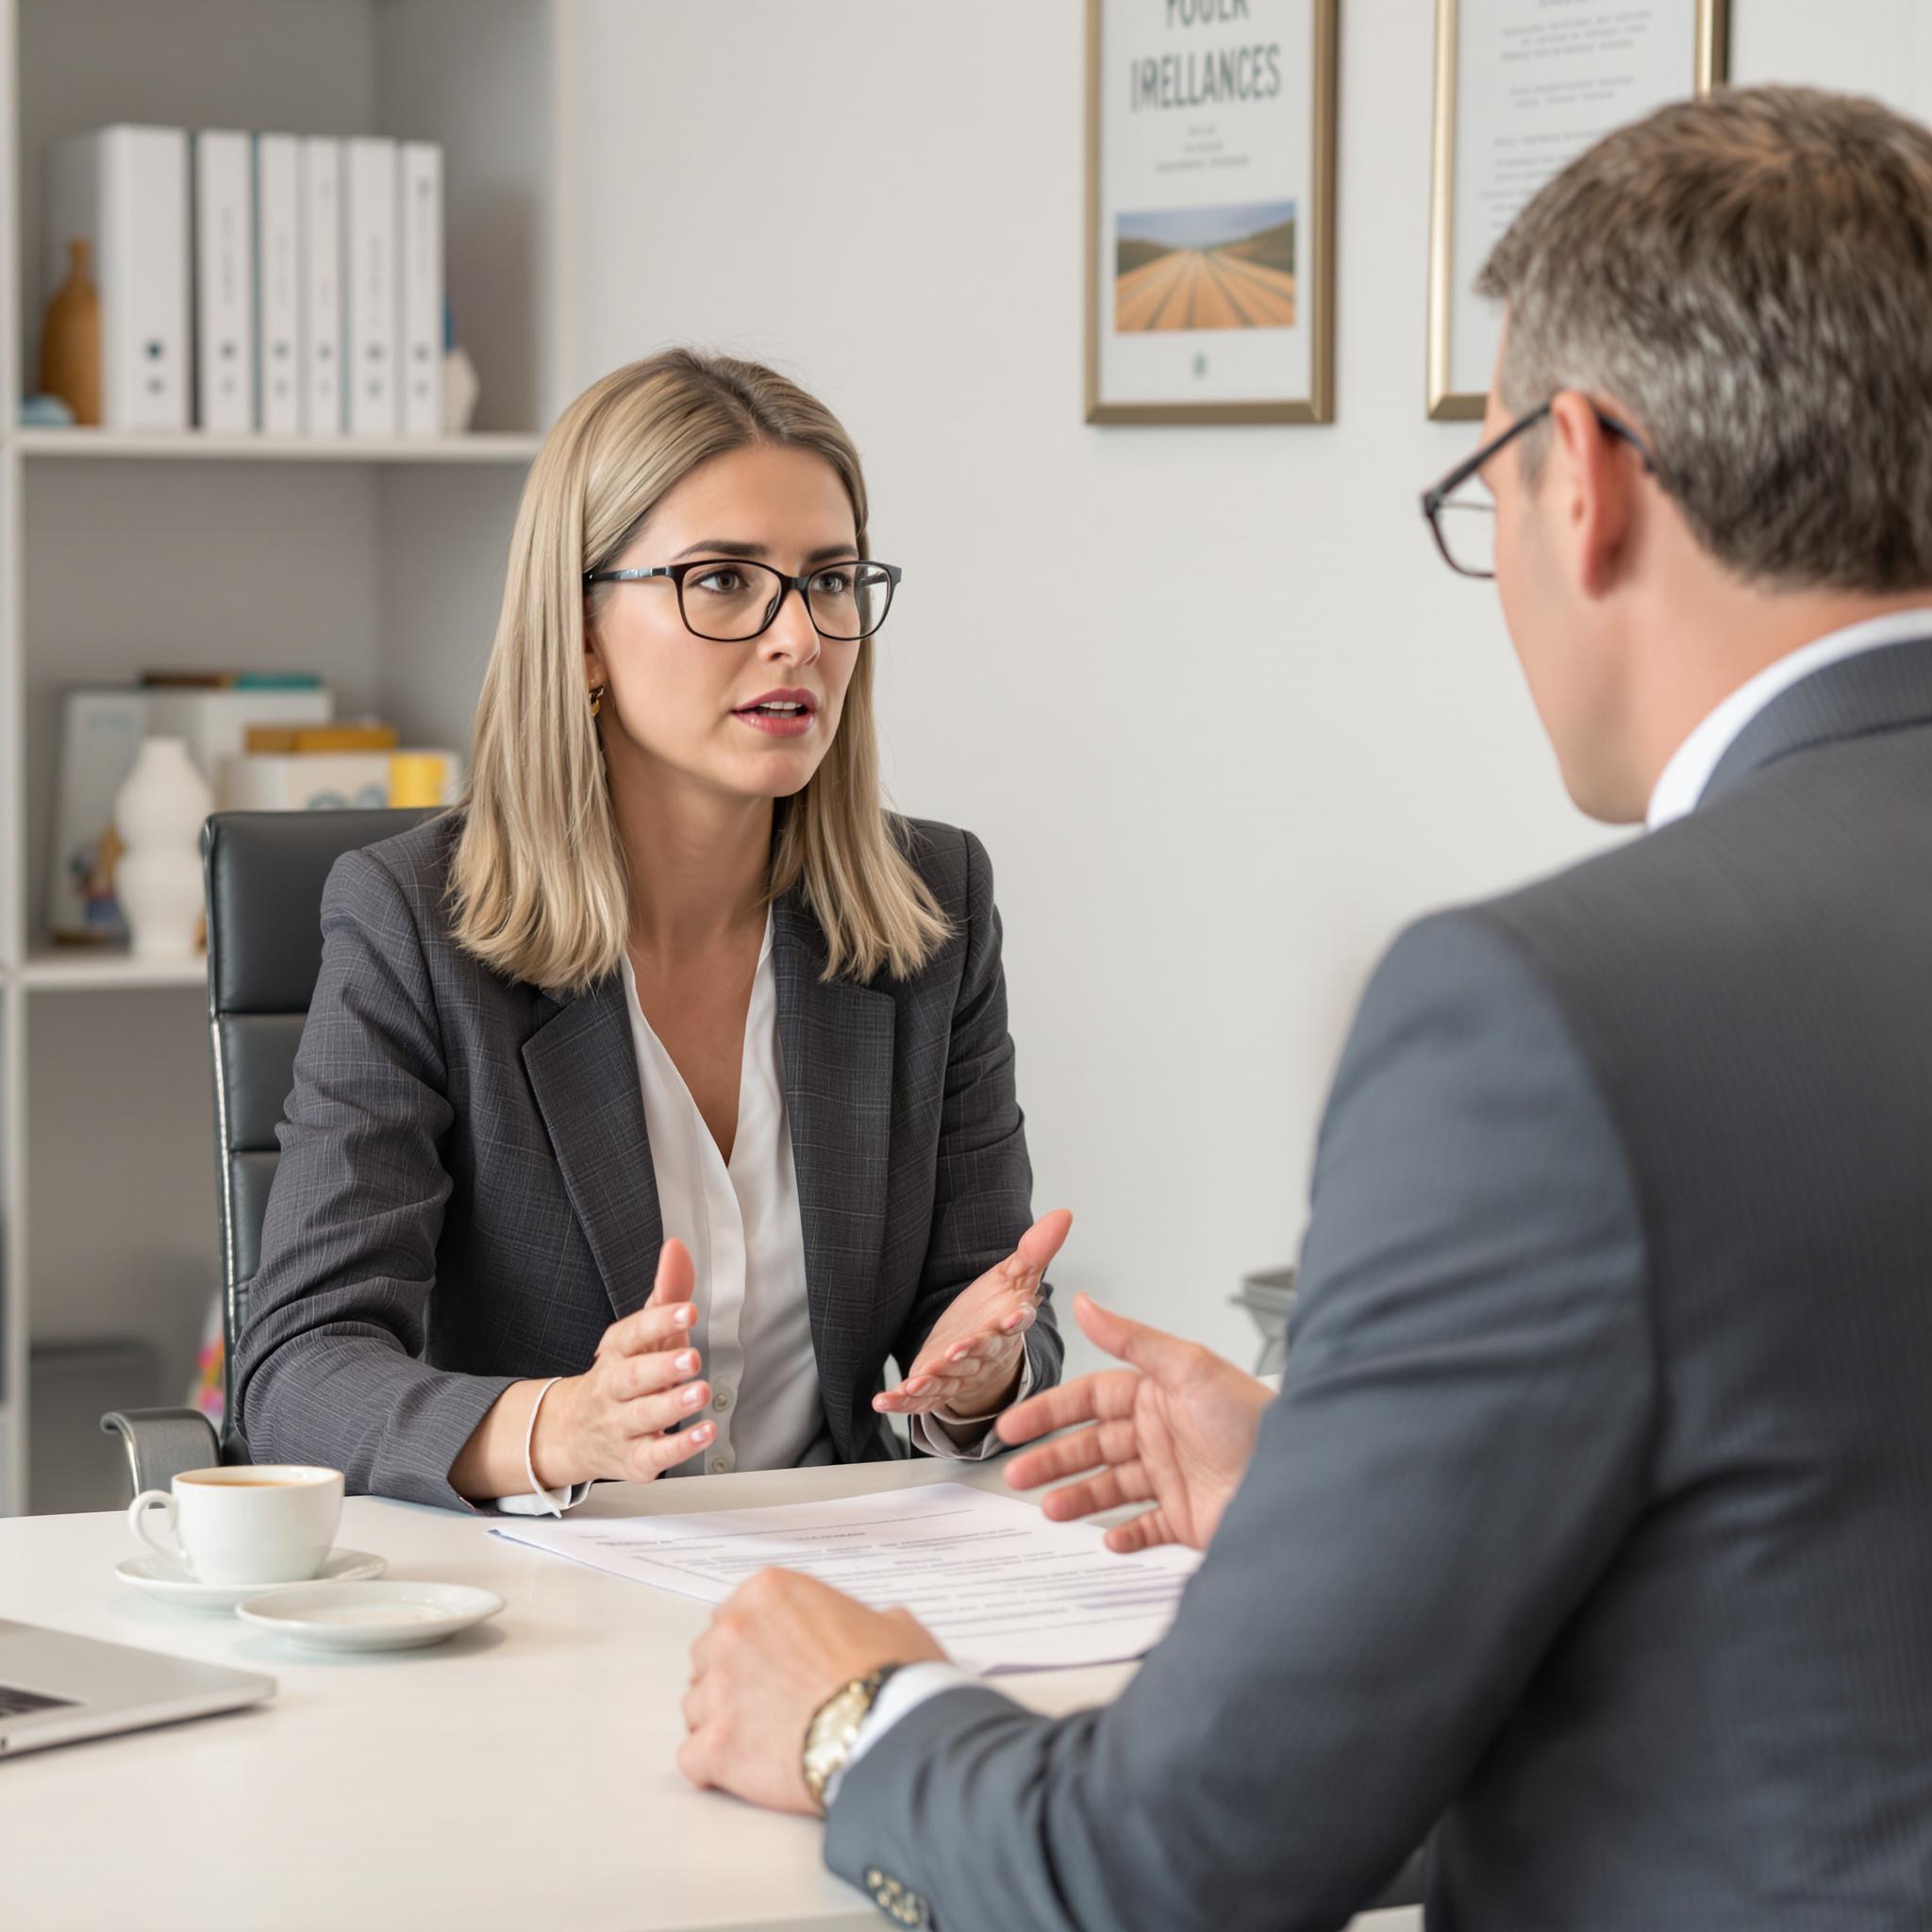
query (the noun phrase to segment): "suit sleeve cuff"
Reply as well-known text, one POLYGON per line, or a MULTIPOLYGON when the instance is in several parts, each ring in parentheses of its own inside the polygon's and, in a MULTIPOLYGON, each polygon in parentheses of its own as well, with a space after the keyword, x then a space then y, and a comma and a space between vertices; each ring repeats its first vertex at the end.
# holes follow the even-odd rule
POLYGON ((1021 1376, 1011 1396, 1000 1408, 979 1416, 963 1416, 943 1407, 909 1418, 908 1436, 914 1448, 928 1455, 958 1460, 983 1459, 999 1453, 1003 1447, 991 1427, 1000 1413, 1032 1394, 1037 1383, 1031 1349, 1024 1349, 1021 1376))
POLYGON ((564 1488, 516 1494, 498 1498, 484 1507, 491 1507, 503 1514, 516 1516, 547 1516, 571 1509, 583 1501, 590 1491, 591 1484, 586 1482, 564 1488))
POLYGON ((926 1661, 899 1668, 888 1680, 867 1714, 842 1765, 826 1783, 825 1801, 829 1811, 846 1774, 885 1733, 920 1705, 948 1690, 972 1685, 978 1681, 972 1673, 949 1661, 926 1661))

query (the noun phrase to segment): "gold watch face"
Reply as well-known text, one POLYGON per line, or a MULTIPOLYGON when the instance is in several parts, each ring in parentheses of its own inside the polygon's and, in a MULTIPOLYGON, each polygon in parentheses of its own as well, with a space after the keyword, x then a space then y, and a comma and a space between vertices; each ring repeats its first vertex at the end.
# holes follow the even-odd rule
POLYGON ((808 1793, 823 1810, 824 1785, 842 1764, 876 1693, 876 1681, 869 1677, 847 1685, 825 1702, 812 1720, 803 1754, 804 1772, 808 1793))

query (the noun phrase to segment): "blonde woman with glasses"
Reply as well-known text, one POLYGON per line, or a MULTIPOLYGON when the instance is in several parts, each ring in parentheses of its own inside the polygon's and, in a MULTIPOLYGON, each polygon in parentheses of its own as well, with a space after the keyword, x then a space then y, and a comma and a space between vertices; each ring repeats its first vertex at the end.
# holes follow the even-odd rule
POLYGON ((323 900, 324 966, 300 1050, 234 1391, 252 1454, 341 1467, 353 1490, 445 1505, 560 1511, 596 1481, 868 1459, 897 1454, 891 1415, 924 1452, 972 1458, 995 1448, 991 1421, 1060 1371, 1043 1276, 1072 1217, 1033 1220, 989 864, 972 834, 891 815, 880 803, 872 662, 902 574, 869 557, 867 494, 854 444, 823 405, 765 367, 674 350, 607 375, 566 411, 535 461, 516 525, 464 808, 340 862, 323 900))

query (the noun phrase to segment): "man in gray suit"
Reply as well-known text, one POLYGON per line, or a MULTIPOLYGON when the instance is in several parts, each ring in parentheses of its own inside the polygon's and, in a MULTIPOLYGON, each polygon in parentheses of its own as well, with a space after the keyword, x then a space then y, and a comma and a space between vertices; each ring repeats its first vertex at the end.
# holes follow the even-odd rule
POLYGON ((1932 1925, 1932 134, 1867 102, 1766 89, 1675 107, 1610 136, 1543 190, 1498 246, 1485 275, 1507 318, 1483 451, 1424 499, 1449 562, 1496 579, 1508 626, 1570 791, 1585 811, 1650 835, 1511 897, 1423 921, 1374 975, 1341 1067, 1320 1139, 1295 1331, 1278 1400, 1204 1350, 1082 1307, 1083 1324, 1133 1365, 1040 1397, 1000 1425, 1009 1442, 1086 1424, 1016 1462, 1015 1482, 1080 1477, 1047 1503, 1055 1516, 1149 1501, 1116 1548, 1177 1539, 1208 1551, 1172 1632, 1112 1707, 1052 1722, 948 1671, 924 1630, 777 1573, 748 1585, 695 1647, 687 1774, 775 1806, 830 1797, 827 1858, 900 1921, 959 1928, 1338 1926, 1427 1838, 1431 1927, 1783 1932, 1932 1925))

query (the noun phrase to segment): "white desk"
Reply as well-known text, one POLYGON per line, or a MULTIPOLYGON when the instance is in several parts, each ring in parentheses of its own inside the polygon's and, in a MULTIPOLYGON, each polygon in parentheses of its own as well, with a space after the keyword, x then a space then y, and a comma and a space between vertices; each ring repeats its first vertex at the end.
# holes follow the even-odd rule
MULTIPOLYGON (((340 1541, 387 1557, 392 1575, 487 1586, 507 1601, 500 1617, 435 1649, 337 1658, 293 1647, 230 1618, 186 1612, 142 1598, 115 1581, 111 1565, 135 1548, 119 1514, 0 1520, 0 1615, 270 1674, 278 1694, 254 1710, 33 1754, 0 1764, 0 1919, 25 1932, 184 1927, 199 1932, 462 1927, 464 1932, 745 1932, 785 1927, 872 1932, 886 1921, 822 1865, 820 1826, 691 1789, 674 1767, 690 1645, 708 1621, 708 1607, 489 1536, 483 1520, 368 1498, 346 1503, 340 1541)), ((960 1466, 924 1462, 677 1480, 644 1489, 603 1485, 583 1507, 596 1515, 758 1506, 962 1478, 960 1466)), ((1058 1713, 1106 1699, 1128 1674, 1109 1667, 1006 1680, 1035 1708, 1058 1713)), ((1358 1932, 1414 1932, 1420 1914, 1404 1909, 1364 1916, 1358 1932)), ((1004 1490, 994 1471, 978 1465, 964 1479, 1004 1490)))

